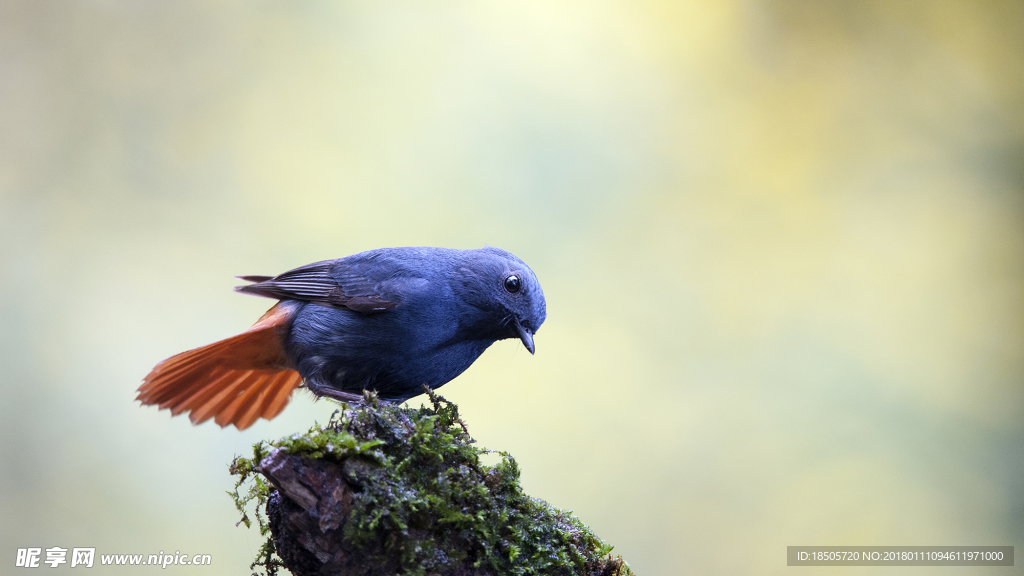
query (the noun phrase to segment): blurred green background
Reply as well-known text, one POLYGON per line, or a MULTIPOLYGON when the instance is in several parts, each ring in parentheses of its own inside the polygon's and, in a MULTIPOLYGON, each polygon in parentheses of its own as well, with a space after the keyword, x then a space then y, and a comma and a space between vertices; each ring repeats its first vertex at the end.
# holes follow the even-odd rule
MULTIPOLYGON (((549 313, 532 358, 514 340, 499 343, 441 393, 459 404, 480 445, 510 451, 521 464, 527 492, 575 512, 643 574, 783 574, 787 545, 1012 545, 1024 543, 1024 2, 791 1, 671 2, 56 2, 0 1, 0 365, 2 380, 0 495, 2 563, 13 567, 16 547, 97 547, 99 553, 212 553, 214 568, 168 570, 243 575, 261 540, 256 531, 236 527, 226 463, 258 439, 279 437, 328 418, 333 406, 300 392, 281 416, 241 433, 138 406, 132 399, 143 375, 164 357, 234 334, 251 325, 272 302, 231 293, 235 274, 269 274, 379 246, 503 247, 530 263, 545 287, 549 313)), ((988 574, 991 569, 946 568, 943 574, 988 574)))

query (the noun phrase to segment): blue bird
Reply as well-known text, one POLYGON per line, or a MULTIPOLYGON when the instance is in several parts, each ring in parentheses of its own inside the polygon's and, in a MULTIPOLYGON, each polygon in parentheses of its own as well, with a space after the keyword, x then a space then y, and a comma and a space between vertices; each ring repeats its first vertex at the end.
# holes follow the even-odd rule
POLYGON ((303 266, 276 276, 239 276, 250 283, 235 290, 280 300, 249 331, 163 360, 147 375, 138 391, 137 401, 171 410, 173 416, 187 411, 195 425, 212 418, 222 427, 233 424, 241 431, 261 417, 269 420, 281 412, 301 383, 314 394, 346 401, 358 400, 364 390, 375 390, 382 399, 401 402, 421 393, 423 384, 436 389, 461 374, 496 340, 518 337, 531 354, 535 353, 534 336, 547 316, 543 291, 533 271, 514 255, 496 248, 465 250, 423 247, 378 249, 303 266))

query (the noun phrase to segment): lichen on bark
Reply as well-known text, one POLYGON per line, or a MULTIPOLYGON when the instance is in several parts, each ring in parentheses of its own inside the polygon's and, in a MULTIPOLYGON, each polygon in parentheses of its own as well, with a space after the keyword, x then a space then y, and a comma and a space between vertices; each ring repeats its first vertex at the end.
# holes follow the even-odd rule
POLYGON ((246 526, 252 525, 246 508, 253 502, 261 534, 268 537, 252 567, 272 576, 283 566, 297 576, 318 574, 401 575, 558 575, 625 576, 632 574, 623 559, 610 555, 612 549, 574 516, 522 492, 517 462, 505 452, 494 466, 482 463, 480 456, 491 451, 476 447, 459 415, 457 406, 428 391, 432 406, 413 409, 386 403, 367 393, 362 404, 338 409, 326 426, 314 425, 308 432, 254 445, 252 458, 235 457, 230 469, 238 478, 232 496, 246 526))

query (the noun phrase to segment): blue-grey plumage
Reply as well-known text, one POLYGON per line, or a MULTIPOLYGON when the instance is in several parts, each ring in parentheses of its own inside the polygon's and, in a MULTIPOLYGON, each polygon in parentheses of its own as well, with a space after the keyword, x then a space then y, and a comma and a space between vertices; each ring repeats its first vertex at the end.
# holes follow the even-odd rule
POLYGON ((272 419, 284 408, 296 387, 303 381, 313 394, 345 400, 357 399, 363 390, 376 390, 383 399, 401 402, 422 392, 423 384, 436 389, 461 374, 496 340, 518 337, 531 354, 535 351, 533 337, 546 318, 545 298, 534 272, 514 255, 496 248, 465 250, 417 247, 380 249, 303 266, 276 276, 242 276, 252 283, 235 290, 281 300, 251 328, 239 335, 178 354, 159 363, 144 379, 137 398, 144 404, 170 409, 173 415, 188 411, 194 424, 213 418, 220 425, 244 429, 260 418, 272 419))
POLYGON ((382 398, 401 402, 421 393, 424 384, 436 389, 462 373, 496 340, 518 337, 530 352, 534 352, 533 336, 547 317, 543 292, 532 269, 512 254, 496 248, 465 250, 420 247, 378 249, 307 266, 241 289, 259 294, 268 288, 275 297, 285 296, 282 303, 295 308, 285 342, 286 354, 313 394, 333 397, 335 392, 355 394, 375 389, 382 398))

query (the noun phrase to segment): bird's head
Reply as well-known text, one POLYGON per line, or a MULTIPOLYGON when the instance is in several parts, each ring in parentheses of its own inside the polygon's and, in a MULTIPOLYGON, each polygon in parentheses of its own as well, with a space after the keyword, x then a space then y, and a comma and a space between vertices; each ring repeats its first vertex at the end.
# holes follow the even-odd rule
POLYGON ((546 303, 540 284, 532 270, 522 261, 507 251, 490 247, 477 250, 467 251, 465 263, 461 269, 462 275, 459 292, 465 301, 480 312, 474 327, 494 339, 518 338, 532 355, 535 350, 534 335, 546 318, 546 303))

